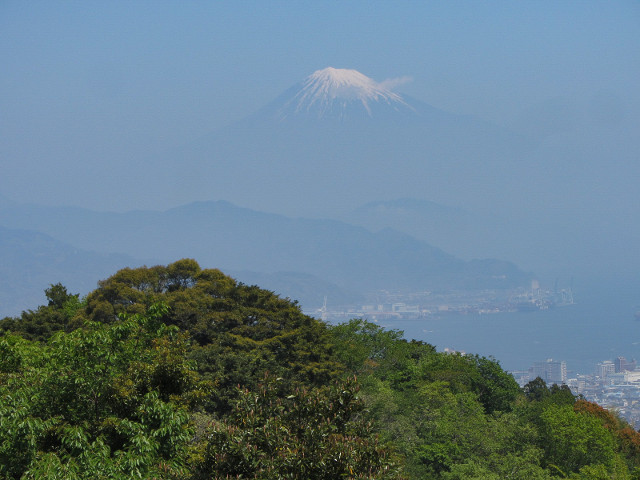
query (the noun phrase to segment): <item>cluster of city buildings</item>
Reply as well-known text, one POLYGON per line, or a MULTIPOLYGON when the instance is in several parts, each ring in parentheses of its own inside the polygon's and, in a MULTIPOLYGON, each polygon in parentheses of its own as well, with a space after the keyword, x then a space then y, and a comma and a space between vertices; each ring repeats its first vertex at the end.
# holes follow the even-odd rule
POLYGON ((573 304, 573 297, 570 290, 542 290, 537 281, 533 281, 530 289, 520 288, 505 290, 460 291, 438 292, 425 291, 410 293, 405 293, 386 291, 378 291, 368 295, 368 303, 359 305, 340 305, 327 308, 326 296, 323 307, 306 313, 310 315, 320 317, 324 320, 337 321, 354 318, 366 318, 371 321, 385 321, 417 319, 448 314, 493 314, 507 312, 545 310, 558 306, 573 304))
POLYGON ((640 371, 635 360, 630 361, 623 357, 617 357, 614 361, 607 360, 597 364, 593 374, 578 374, 568 379, 566 362, 549 359, 543 362, 536 362, 527 371, 511 372, 521 386, 538 377, 542 378, 549 385, 555 384, 568 386, 574 394, 583 396, 586 400, 594 402, 618 414, 627 420, 631 425, 640 426, 640 371))

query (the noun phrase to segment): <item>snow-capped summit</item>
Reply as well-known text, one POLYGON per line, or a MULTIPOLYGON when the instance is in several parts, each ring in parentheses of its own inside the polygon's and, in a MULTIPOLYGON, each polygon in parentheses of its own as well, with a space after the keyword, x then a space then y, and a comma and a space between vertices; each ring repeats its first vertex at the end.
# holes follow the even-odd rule
MULTIPOLYGON (((188 194, 208 198, 212 195, 242 203, 242 198, 262 198, 272 211, 322 216, 329 212, 344 212, 345 205, 401 196, 422 198, 430 192, 464 192, 472 204, 486 193, 487 184, 477 180, 490 178, 497 192, 515 178, 510 176, 512 161, 526 145, 510 132, 470 117, 443 111, 419 100, 396 93, 389 85, 402 83, 403 78, 373 80, 355 70, 327 68, 315 72, 284 91, 276 98, 252 114, 174 151, 163 160, 166 167, 153 183, 149 172, 141 173, 152 185, 164 185, 166 178, 190 172, 189 184, 194 190, 188 194)), ((456 203, 456 197, 440 199, 442 203, 456 203)))
POLYGON ((294 115, 307 114, 318 118, 327 117, 337 117, 343 119, 350 116, 357 116, 363 112, 371 117, 378 104, 394 110, 411 109, 401 97, 381 84, 353 69, 338 69, 329 67, 313 73, 296 86, 277 113, 277 117, 284 119, 294 115))

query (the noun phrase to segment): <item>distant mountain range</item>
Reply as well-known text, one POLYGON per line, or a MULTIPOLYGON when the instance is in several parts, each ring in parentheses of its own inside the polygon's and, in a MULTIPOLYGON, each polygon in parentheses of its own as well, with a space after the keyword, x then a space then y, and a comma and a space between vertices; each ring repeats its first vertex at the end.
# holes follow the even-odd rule
MULTIPOLYGON (((551 235, 547 232, 544 239, 532 229, 530 218, 508 220, 495 215, 488 215, 448 206, 429 201, 410 198, 401 198, 393 200, 370 202, 344 214, 341 219, 350 224, 362 226, 373 231, 377 231, 388 228, 404 232, 416 238, 449 251, 460 257, 469 259, 487 256, 505 259, 516 259, 516 263, 536 264, 536 256, 539 252, 527 255, 527 250, 532 245, 548 239, 551 235)), ((538 262, 538 267, 544 266, 538 262)))
MULTIPOLYGON (((0 225, 13 229, 27 229, 44 233, 64 244, 55 244, 60 251, 71 251, 69 246, 106 255, 124 254, 130 263, 166 263, 185 257, 196 259, 202 266, 220 268, 224 271, 239 272, 239 280, 270 279, 263 287, 283 288, 277 292, 295 299, 299 294, 317 307, 330 289, 332 296, 357 298, 360 293, 380 289, 397 290, 507 288, 525 284, 532 277, 508 262, 496 260, 463 261, 411 236, 389 229, 374 232, 339 221, 293 218, 241 208, 226 202, 198 202, 165 211, 135 211, 124 213, 96 212, 78 208, 63 208, 28 205, 11 205, 0 208, 0 225)), ((63 275, 56 276, 51 272, 51 283, 59 281, 63 275)), ((61 273, 72 264, 60 263, 61 273)), ((54 257, 59 254, 52 250, 49 255, 54 257)), ((83 268, 81 262, 72 268, 83 268)), ((5 229, 3 235, 10 235, 10 231, 5 229)), ((42 274, 50 273, 46 266, 42 274)))
POLYGON ((129 256, 117 254, 101 254, 80 249, 38 232, 5 228, 0 226, 0 318, 7 315, 17 315, 21 310, 34 309, 46 301, 44 291, 49 285, 61 282, 72 292, 81 292, 85 293, 97 287, 97 281, 126 266, 136 267, 141 264, 129 256))
MULTIPOLYGON (((172 261, 178 256, 192 256, 209 265, 254 272, 299 272, 318 276, 321 281, 356 290, 377 286, 382 275, 399 281, 398 288, 428 283, 423 275, 404 272, 431 272, 436 257, 425 245, 436 247, 465 260, 487 257, 510 261, 548 277, 605 271, 638 271, 640 260, 635 247, 639 237, 637 176, 637 113, 615 124, 572 119, 554 123, 559 108, 546 108, 526 121, 544 125, 544 132, 522 128, 537 140, 472 117, 450 113, 396 92, 355 70, 327 68, 312 73, 250 116, 172 150, 120 158, 79 159, 67 179, 44 189, 79 205, 99 205, 98 210, 128 211, 122 214, 90 212, 79 208, 48 210, 35 207, 12 220, 15 227, 41 231, 89 251, 124 253, 151 261, 172 261), (366 228, 345 233, 342 223, 310 223, 310 219, 329 218, 366 228), (197 208, 190 203, 217 199, 254 210, 236 210, 222 203, 203 203, 197 208), (188 219, 199 208, 207 211, 203 225, 188 219), (187 242, 176 234, 181 226, 196 237, 187 242), (272 249, 253 250, 256 236, 272 249), (410 250, 407 261, 398 253, 401 246, 410 250), (331 234, 345 237, 339 249, 331 234), (408 234, 411 238, 383 231, 388 228, 408 234), (352 249, 354 257, 336 252, 352 249), (301 235, 306 228, 316 237, 301 235)), ((24 208, 0 196, 0 207, 17 211, 24 208)), ((462 263, 450 270, 460 273, 462 263)), ((34 180, 34 190, 43 187, 34 180)))

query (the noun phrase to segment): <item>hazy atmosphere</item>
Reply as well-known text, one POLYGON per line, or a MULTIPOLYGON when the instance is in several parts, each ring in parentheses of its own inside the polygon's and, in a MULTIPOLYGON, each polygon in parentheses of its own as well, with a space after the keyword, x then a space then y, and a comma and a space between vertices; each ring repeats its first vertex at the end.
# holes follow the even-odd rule
POLYGON ((640 223, 638 219, 640 164, 640 5, 636 2, 212 2, 4 2, 0 4, 0 57, 4 69, 0 81, 0 224, 4 229, 3 260, 7 269, 29 254, 25 277, 5 287, 2 314, 14 314, 33 305, 34 293, 59 280, 84 294, 121 266, 164 263, 187 257, 289 296, 299 296, 303 306, 319 309, 325 296, 337 303, 370 301, 372 291, 526 287, 535 279, 545 288, 571 288, 594 301, 586 286, 615 280, 627 290, 624 318, 631 319, 640 300, 640 223), (37 245, 41 250, 24 253, 24 245, 37 245), (56 258, 45 266, 33 259, 56 258))
POLYGON ((142 479, 463 480, 640 479, 640 2, 634 1, 134 1, 0 1, 0 480, 142 479))

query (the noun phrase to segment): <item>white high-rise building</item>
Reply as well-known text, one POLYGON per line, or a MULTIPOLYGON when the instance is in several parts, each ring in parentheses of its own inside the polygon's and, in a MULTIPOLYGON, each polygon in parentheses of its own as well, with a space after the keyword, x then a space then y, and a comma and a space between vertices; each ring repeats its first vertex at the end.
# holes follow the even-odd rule
POLYGON ((602 379, 606 379, 610 375, 616 372, 615 366, 614 362, 608 360, 597 364, 595 374, 602 379))
POLYGON ((548 384, 561 384, 566 383, 567 377, 566 362, 562 361, 554 361, 553 359, 549 359, 545 362, 536 362, 529 370, 530 374, 530 378, 535 379, 533 378, 540 377, 548 384))

